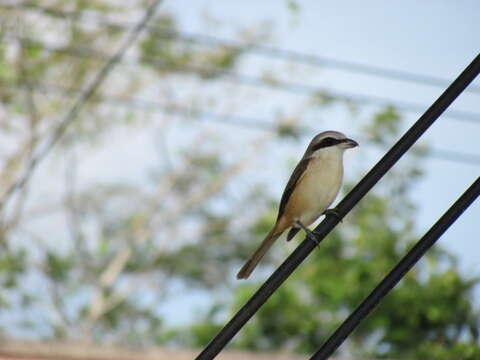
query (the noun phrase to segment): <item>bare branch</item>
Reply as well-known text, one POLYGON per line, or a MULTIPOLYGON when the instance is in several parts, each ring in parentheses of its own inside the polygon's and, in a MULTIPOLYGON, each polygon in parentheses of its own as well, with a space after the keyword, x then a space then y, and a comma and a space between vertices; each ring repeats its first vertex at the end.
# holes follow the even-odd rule
POLYGON ((38 151, 32 158, 22 176, 8 189, 4 195, 0 205, 2 209, 15 192, 25 186, 34 171, 40 162, 44 159, 65 133, 69 125, 74 121, 86 102, 93 96, 99 86, 100 86, 117 63, 120 62, 125 53, 136 40, 138 36, 153 16, 157 8, 160 4, 162 0, 154 0, 151 5, 147 8, 145 14, 141 20, 132 30, 128 35, 126 40, 106 63, 102 69, 98 73, 88 88, 82 92, 77 100, 71 108, 62 119, 50 139, 46 142, 45 146, 38 151))

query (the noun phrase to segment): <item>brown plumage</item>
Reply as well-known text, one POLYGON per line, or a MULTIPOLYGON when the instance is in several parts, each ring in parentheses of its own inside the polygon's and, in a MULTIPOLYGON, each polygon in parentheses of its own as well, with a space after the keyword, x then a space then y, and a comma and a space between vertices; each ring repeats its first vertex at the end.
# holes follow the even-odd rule
POLYGON ((297 220, 306 226, 314 222, 332 203, 339 191, 343 175, 343 150, 359 145, 354 141, 347 138, 341 133, 333 131, 327 131, 314 136, 302 158, 295 168, 286 186, 281 199, 276 223, 258 248, 242 268, 237 275, 237 279, 247 279, 251 273, 272 245, 282 234, 286 229, 290 228, 287 237, 287 241, 292 239, 300 229, 296 224, 297 220))

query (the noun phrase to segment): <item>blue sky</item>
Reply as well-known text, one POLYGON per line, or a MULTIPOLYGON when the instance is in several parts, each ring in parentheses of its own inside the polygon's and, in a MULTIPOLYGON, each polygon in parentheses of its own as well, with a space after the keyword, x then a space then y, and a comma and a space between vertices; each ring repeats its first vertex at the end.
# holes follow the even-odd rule
MULTIPOLYGON (((480 23, 477 18, 480 13, 480 1, 408 1, 396 2, 374 1, 297 1, 299 8, 297 15, 288 9, 287 1, 247 1, 237 2, 176 0, 164 2, 163 8, 177 15, 181 30, 213 35, 227 39, 233 39, 232 29, 239 28, 246 29, 263 21, 271 22, 273 38, 264 44, 299 52, 438 77, 453 80, 476 55, 480 49, 480 23), (206 14, 211 18, 222 20, 225 25, 205 27, 203 20, 206 14)), ((423 234, 479 174, 479 166, 451 162, 430 158, 425 163, 425 177, 412 192, 419 208, 417 229, 419 234, 423 234)), ((301 79, 312 85, 321 85, 335 90, 388 97, 400 101, 409 101, 429 105, 441 94, 443 88, 420 85, 350 73, 324 67, 321 78, 301 79)), ((480 218, 480 202, 476 201, 439 241, 458 256, 461 268, 468 273, 480 273, 479 256, 480 251, 479 232, 476 223, 480 218)), ((480 123, 457 121, 442 116, 421 141, 436 148, 480 155, 480 123)), ((480 112, 480 94, 463 93, 450 109, 480 112)), ((271 109, 257 105, 242 110, 248 116, 268 116, 271 109)), ((326 121, 326 127, 338 129, 348 133, 351 127, 345 120, 339 122, 332 118, 326 121)), ((412 124, 420 114, 407 113, 406 124, 412 124)), ((377 155, 364 160, 372 165, 379 159, 377 155)), ((282 79, 296 81, 285 75, 279 74, 282 79)), ((241 70, 248 73, 249 68, 244 66, 241 70)), ((358 159, 363 155, 357 154, 351 159, 358 159)), ((276 184, 279 192, 284 184, 276 184)), ((478 78, 473 84, 480 85, 478 78)), ((296 107, 292 97, 291 106, 296 107)), ((288 110, 288 103, 282 105, 288 110)))
MULTIPOLYGON (((290 11, 286 1, 209 1, 165 0, 158 12, 167 11, 174 14, 182 31, 206 34, 233 40, 238 29, 251 30, 261 23, 270 24, 272 37, 263 44, 303 53, 439 77, 453 80, 477 54, 480 49, 480 20, 480 1, 417 1, 405 0, 401 2, 371 1, 298 1, 299 9, 297 13, 290 11), (210 25, 205 27, 205 19, 210 19, 210 25)), ((313 70, 308 66, 288 63, 247 54, 235 71, 256 76, 266 68, 283 80, 328 88, 337 91, 387 97, 397 101, 415 102, 428 106, 441 94, 442 88, 415 84, 351 73, 328 67, 313 70)), ((110 136, 105 146, 83 153, 79 173, 79 184, 116 180, 124 180, 145 183, 145 170, 158 165, 158 128, 122 128, 110 136)), ((411 191, 418 207, 417 233, 422 235, 475 179, 479 174, 480 166, 428 158, 425 162, 425 178, 411 191)), ((480 218, 480 202, 476 201, 439 241, 458 256, 462 270, 469 274, 480 274, 479 255, 480 251, 479 234, 477 223, 480 218)), ((231 106, 229 96, 242 95, 242 91, 226 92, 222 86, 219 108, 232 114, 270 120, 278 114, 302 114, 302 96, 273 92, 242 98, 241 107, 231 106)), ((480 155, 479 136, 480 122, 467 122, 441 117, 420 142, 436 148, 480 155)), ((295 161, 303 152, 309 136, 296 143, 288 141, 271 151, 269 164, 257 163, 252 165, 263 170, 255 173, 255 181, 276 179, 270 190, 279 197, 289 174, 285 167, 285 159, 295 161)), ((305 119, 314 132, 330 129, 340 130, 349 135, 357 134, 362 125, 362 118, 352 118, 348 113, 333 110, 316 119, 308 112, 305 119)), ((180 296, 160 310, 170 323, 185 322, 209 302, 209 296, 180 296)), ((364 171, 374 165, 383 153, 367 151, 368 145, 346 154, 347 179, 354 182, 359 180, 364 171)), ((57 189, 57 180, 51 176, 53 170, 58 170, 58 157, 51 156, 35 175, 37 196, 34 201, 50 200, 51 189, 57 189)), ((239 155, 244 137, 253 136, 254 131, 217 124, 218 131, 228 135, 229 149, 237 149, 231 156, 239 155)), ((480 94, 465 93, 452 105, 451 109, 480 113, 480 94)), ((174 123, 171 130, 172 140, 169 145, 175 158, 175 144, 180 136, 186 136, 185 127, 177 127, 174 123)), ((43 226, 44 233, 54 233, 61 238, 58 228, 58 218, 51 217, 43 226)), ((199 89, 186 81, 179 86, 172 80, 172 89, 186 92, 199 89)), ((405 125, 411 125, 420 114, 406 113, 405 125)), ((200 132, 206 124, 191 128, 189 132, 200 132)), ((480 87, 480 80, 476 79, 475 85, 480 87)), ((241 190, 236 197, 241 199, 241 190)))
MULTIPOLYGON (((445 78, 453 80, 476 55, 480 49, 480 23, 478 19, 480 3, 476 1, 449 2, 445 1, 406 1, 398 2, 370 1, 366 2, 348 1, 325 2, 319 1, 298 1, 299 7, 298 18, 288 10, 287 1, 242 2, 198 1, 194 2, 181 1, 165 2, 165 7, 178 15, 182 30, 207 33, 199 19, 206 11, 214 17, 226 21, 232 28, 236 25, 242 28, 265 20, 273 22, 275 36, 272 42, 265 44, 305 53, 445 78)), ((415 191, 420 207, 419 229, 426 229, 459 195, 480 173, 476 166, 429 159, 426 163, 426 178, 415 191)), ((402 101, 410 101, 429 105, 441 94, 442 88, 411 84, 399 81, 385 80, 325 68, 323 83, 336 90, 383 96, 402 101)), ((440 118, 422 140, 436 148, 480 154, 478 135, 480 131, 480 118, 478 124, 440 118)), ((475 240, 474 220, 480 218, 480 203, 473 205, 444 237, 441 242, 463 258, 466 266, 477 264, 474 254, 480 252, 480 245, 475 240)), ((450 108, 455 110, 480 111, 480 95, 464 93, 450 108)), ((229 39, 228 26, 225 35, 215 29, 206 29, 209 34, 229 39)), ((412 123, 419 114, 407 114, 408 123, 412 123)), ((477 87, 480 83, 478 78, 474 83, 477 87)))

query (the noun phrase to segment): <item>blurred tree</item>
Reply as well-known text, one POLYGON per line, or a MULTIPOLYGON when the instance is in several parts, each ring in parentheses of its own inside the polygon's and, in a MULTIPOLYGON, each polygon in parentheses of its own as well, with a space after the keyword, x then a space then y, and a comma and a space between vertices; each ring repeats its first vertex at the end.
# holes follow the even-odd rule
MULTIPOLYGON (((272 154, 291 141, 300 139, 308 126, 319 130, 318 113, 334 107, 347 110, 351 116, 358 115, 359 108, 323 90, 311 95, 300 109, 283 113, 281 105, 269 128, 272 132, 255 137, 198 127, 201 121, 215 117, 200 109, 221 110, 222 114, 249 105, 262 95, 233 87, 239 78, 233 73, 248 56, 251 45, 269 34, 262 25, 237 32, 246 45, 214 46, 181 34, 175 15, 161 11, 138 43, 132 48, 71 126, 54 155, 56 164, 50 175, 53 180, 46 197, 34 193, 38 184, 30 179, 2 209, 0 220, 0 281, 3 286, 0 301, 1 331, 7 336, 24 332, 38 338, 80 338, 91 341, 142 344, 154 343, 201 346, 219 329, 230 310, 238 307, 254 289, 234 281, 234 273, 268 231, 277 212, 268 181, 256 180, 263 153, 272 154), (152 129, 152 123, 160 134, 160 160, 150 169, 136 169, 143 181, 80 182, 79 166, 94 150, 107 148, 116 130, 152 129), (172 289, 179 285, 189 293, 207 291, 215 305, 189 329, 168 329, 158 311, 162 303, 179 295, 172 289), (165 149, 172 124, 180 128, 174 154, 165 149), (34 223, 46 218, 53 219, 54 227, 34 227, 34 223), (182 126, 176 123, 176 114, 187 115, 188 119, 182 126), (161 116, 152 115, 161 108, 161 116)), ((120 20, 144 10, 145 0, 122 3, 105 0, 85 1, 22 1, 13 6, 0 5, 1 17, 11 25, 1 27, 0 62, 0 127, 2 135, 0 189, 2 194, 18 179, 26 165, 58 125, 58 119, 91 80, 134 23, 120 20)), ((311 352, 386 272, 418 235, 413 233, 414 207, 407 195, 411 185, 421 174, 413 162, 392 173, 375 194, 371 194, 274 297, 240 336, 235 346, 256 349, 290 348, 300 352, 311 352)), ((425 354, 436 354, 437 358, 473 358, 478 352, 478 310, 472 307, 471 292, 478 279, 461 276, 452 257, 438 248, 412 272, 350 340, 352 350, 365 349, 373 355, 428 358, 425 354)), ((401 128, 401 118, 394 108, 388 107, 374 115, 365 131, 378 146, 388 145, 401 128)), ((288 73, 255 64, 263 73, 259 80, 272 87, 278 86, 277 75, 288 73)), ((271 270, 286 253, 277 245, 258 271, 271 270)), ((288 7, 300 17, 298 3, 289 0, 288 7)))
MULTIPOLYGON (((412 161, 389 173, 378 189, 368 195, 346 219, 274 295, 245 328, 234 342, 236 347, 266 351, 271 350, 288 349, 307 354, 314 352, 326 338, 394 266, 419 237, 413 230, 415 218, 415 207, 407 194, 411 186, 421 175, 417 164, 412 161)), ((480 281, 478 276, 466 277, 460 273, 455 258, 437 245, 405 278, 352 335, 347 342, 349 352, 356 357, 427 359, 477 359, 480 354, 479 338, 480 314, 473 301, 473 290, 480 281)), ((225 302, 217 304, 189 330, 180 330, 181 334, 190 333, 190 346, 203 346, 216 334, 225 320, 225 313, 235 310, 245 303, 259 285, 240 285, 235 292, 232 306, 225 302)), ((393 108, 388 107, 375 115, 367 128, 374 142, 390 142, 398 132, 401 117, 393 108)), ((251 231, 259 237, 266 233, 263 219, 251 231)), ((286 255, 277 252, 276 264, 286 255)), ((271 211, 267 223, 273 223, 274 218, 271 211)))
MULTIPOLYGON (((200 80, 191 93, 199 93, 199 84, 216 80, 222 73, 234 67, 237 59, 248 49, 241 46, 232 48, 200 46, 176 40, 177 25, 174 17, 162 11, 150 24, 143 37, 125 56, 119 71, 113 71, 69 128, 55 154, 61 173, 55 173, 58 186, 51 189, 48 204, 42 204, 32 194, 32 181, 17 189, 11 201, 1 200, 0 240, 3 250, 0 256, 0 277, 4 290, 0 295, 0 304, 3 314, 18 314, 19 321, 12 320, 2 329, 9 335, 8 329, 27 331, 39 337, 81 337, 87 340, 153 343, 164 326, 155 305, 164 301, 172 277, 200 282, 205 286, 214 281, 224 281, 226 274, 215 273, 212 277, 197 279, 201 270, 194 261, 172 269, 172 255, 189 257, 188 235, 180 235, 171 250, 164 239, 178 232, 184 220, 202 228, 201 233, 217 228, 216 233, 224 232, 232 220, 226 214, 219 218, 201 205, 208 204, 223 193, 228 182, 240 174, 260 145, 251 142, 252 150, 233 160, 222 157, 212 150, 218 142, 212 133, 201 132, 183 140, 175 166, 168 164, 167 154, 161 154, 166 163, 148 173, 142 185, 117 182, 88 185, 78 182, 78 167, 86 151, 108 145, 109 136, 117 129, 144 126, 156 119, 132 94, 147 93, 161 94, 157 107, 162 107, 165 112, 158 127, 167 132, 179 104, 184 104, 191 122, 202 117, 191 104, 212 100, 212 95, 203 90, 203 96, 177 95, 176 85, 180 80, 186 85, 194 77, 200 80), (58 234, 49 239, 28 223, 51 216, 56 216, 58 234), (149 305, 135 295, 139 287, 151 298, 149 305), (52 309, 46 316, 42 316, 42 308, 52 309)), ((114 22, 109 17, 125 18, 125 14, 142 13, 146 3, 142 0, 122 4, 105 0, 64 2, 47 0, 1 5, 0 92, 2 114, 0 124, 5 146, 1 155, 0 189, 2 194, 21 178, 32 157, 54 133, 59 117, 91 82, 135 22, 125 20, 114 22)), ((257 36, 253 30, 248 35, 253 42, 257 36)))

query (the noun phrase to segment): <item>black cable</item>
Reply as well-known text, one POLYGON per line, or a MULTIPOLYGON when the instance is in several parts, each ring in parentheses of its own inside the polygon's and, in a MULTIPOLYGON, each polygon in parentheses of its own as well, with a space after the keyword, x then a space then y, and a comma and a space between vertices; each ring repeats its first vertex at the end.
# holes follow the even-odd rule
MULTIPOLYGON (((169 31, 156 25, 149 25, 148 28, 160 37, 194 43, 198 43, 211 46, 221 46, 236 49, 242 49, 247 47, 250 52, 266 57, 291 61, 319 67, 330 67, 339 69, 344 71, 397 80, 445 88, 450 82, 450 80, 433 76, 386 68, 349 61, 298 52, 265 45, 247 43, 243 42, 223 39, 215 36, 195 33, 189 33, 177 31, 169 31)), ((0 5, 2 8, 11 10, 21 8, 40 12, 61 19, 69 17, 78 20, 79 16, 84 16, 87 14, 92 14, 92 11, 71 11, 59 10, 55 8, 41 6, 33 2, 25 2, 18 5, 8 4, 0 5)), ((130 27, 131 23, 127 21, 114 21, 108 20, 108 17, 95 14, 89 18, 95 18, 98 24, 115 29, 125 29, 130 27)), ((474 93, 480 93, 480 86, 471 86, 466 91, 474 93)))
POLYGON ((457 219, 476 199, 480 194, 480 176, 449 209, 444 214, 417 243, 401 260, 393 269, 337 329, 311 358, 317 360, 325 360, 332 354, 355 329, 359 324, 398 283, 426 252, 457 219))
MULTIPOLYGON (((162 103, 158 101, 122 95, 97 95, 89 101, 96 102, 103 102, 115 106, 121 106, 127 108, 135 108, 143 111, 162 112, 190 118, 193 114, 200 116, 201 121, 217 122, 223 124, 236 126, 264 131, 276 132, 281 131, 280 126, 265 119, 227 114, 223 114, 189 107, 184 105, 171 105, 162 103)), ((14 91, 36 91, 44 93, 53 93, 63 97, 71 98, 77 96, 81 90, 74 88, 51 84, 32 82, 28 84, 19 84, 0 78, 0 88, 5 88, 14 91)), ((427 152, 420 154, 416 153, 412 153, 414 156, 427 157, 458 163, 476 166, 480 165, 480 155, 475 154, 435 148, 429 148, 427 152)), ((292 130, 297 134, 301 135, 314 133, 313 129, 296 127, 292 130)), ((353 138, 361 139, 363 137, 352 135, 353 138)))
MULTIPOLYGON (((416 122, 384 156, 345 197, 336 208, 338 215, 327 215, 323 221, 315 228, 314 232, 318 240, 322 241, 325 237, 340 221, 371 189, 393 166, 411 147, 420 137, 473 80, 480 71, 480 53, 472 62, 416 122)), ((218 354, 268 299, 288 277, 305 259, 317 246, 317 242, 305 239, 268 279, 248 301, 219 332, 198 356, 196 360, 209 360, 215 358, 218 354)))

